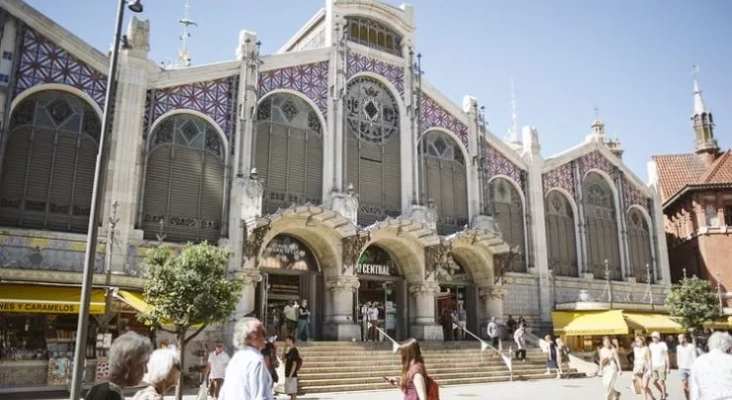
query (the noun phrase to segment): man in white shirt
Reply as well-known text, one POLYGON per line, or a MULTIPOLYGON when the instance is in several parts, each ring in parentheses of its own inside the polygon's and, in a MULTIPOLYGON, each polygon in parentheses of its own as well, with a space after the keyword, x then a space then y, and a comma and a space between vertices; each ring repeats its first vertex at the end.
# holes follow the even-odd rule
POLYGON ((368 312, 370 308, 371 302, 366 302, 360 307, 360 311, 362 322, 362 340, 366 342, 369 338, 369 317, 368 312))
POLYGON ((667 391, 666 382, 667 376, 670 372, 670 363, 667 344, 661 340, 660 332, 653 332, 651 335, 652 343, 648 345, 651 355, 651 367, 654 386, 661 392, 661 399, 667 399, 667 391))
POLYGON ((495 349, 499 349, 499 339, 500 339, 499 335, 497 322, 495 317, 492 317, 487 327, 487 333, 491 341, 492 345, 495 349))
POLYGON ((287 303, 283 310, 284 319, 285 319, 286 332, 286 336, 295 336, 296 334, 298 315, 298 311, 299 307, 296 301, 292 303, 287 303))
POLYGON ((378 326, 379 310, 375 301, 368 309, 368 315, 370 323, 369 334, 369 339, 372 341, 378 341, 378 332, 377 328, 378 326))
POLYGON ((224 380, 226 368, 230 360, 229 356, 224 350, 222 341, 217 341, 215 345, 215 350, 209 354, 206 369, 204 376, 208 376, 209 390, 209 394, 214 400, 218 399, 220 390, 224 380))
POLYGON ((686 400, 689 400, 690 396, 689 391, 689 379, 691 372, 691 367, 696 358, 696 348, 694 344, 688 342, 684 334, 680 334, 678 337, 678 346, 676 347, 677 361, 677 365, 682 381, 682 386, 686 400))
POLYGON ((732 354, 732 336, 725 332, 715 332, 709 338, 707 344, 709 348, 709 353, 701 355, 695 360, 691 367, 690 388, 690 396, 691 400, 715 400, 732 399, 732 354))
POLYGON ((226 369, 224 383, 221 389, 219 400, 273 400, 272 385, 272 378, 265 364, 261 351, 266 345, 266 333, 261 321, 255 318, 243 318, 234 326, 233 343, 238 350, 234 355, 226 369))

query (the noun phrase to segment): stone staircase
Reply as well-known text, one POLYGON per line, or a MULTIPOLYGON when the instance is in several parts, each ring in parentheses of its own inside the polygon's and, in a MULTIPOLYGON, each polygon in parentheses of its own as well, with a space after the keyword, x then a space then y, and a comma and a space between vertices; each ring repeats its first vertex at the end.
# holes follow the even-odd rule
MULTIPOLYGON (((303 359, 303 366, 299 374, 299 383, 302 393, 314 393, 380 390, 392 388, 382 377, 396 377, 400 375, 399 356, 393 353, 391 343, 339 342, 311 342, 298 344, 298 348, 303 359)), ((479 342, 468 342, 421 342, 424 359, 428 373, 442 386, 484 383, 507 381, 511 380, 511 374, 499 355, 489 349, 481 355, 479 342)), ((527 349, 527 358, 525 362, 513 361, 513 380, 556 378, 554 374, 546 375, 545 358, 540 349, 527 349)), ((574 371, 569 371, 569 377, 582 375, 574 371)), ((278 345, 278 349, 284 349, 284 343, 278 345)))

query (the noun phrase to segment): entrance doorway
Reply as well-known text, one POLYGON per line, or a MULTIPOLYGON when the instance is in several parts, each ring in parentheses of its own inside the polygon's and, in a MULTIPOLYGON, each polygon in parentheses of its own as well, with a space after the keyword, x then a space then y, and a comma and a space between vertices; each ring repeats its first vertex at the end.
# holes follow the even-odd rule
POLYGON ((256 302, 257 317, 264 322, 268 335, 276 335, 281 339, 290 335, 309 340, 319 337, 322 316, 320 310, 323 299, 322 280, 318 264, 310 249, 300 240, 292 236, 283 234, 275 237, 268 243, 259 260, 259 265, 263 278, 259 285, 256 302), (303 300, 307 300, 310 313, 304 326, 300 321, 299 308, 303 304, 303 300))
POLYGON ((354 295, 354 319, 361 324, 362 340, 367 341, 382 341, 387 339, 381 331, 374 328, 377 327, 386 332, 388 336, 396 340, 401 340, 406 337, 407 329, 407 305, 406 282, 403 278, 400 270, 387 251, 376 245, 372 245, 362 253, 355 271, 360 280, 360 287, 354 295))
POLYGON ((480 325, 477 319, 477 292, 468 271, 462 261, 450 254, 447 264, 438 267, 436 274, 437 279, 440 284, 440 294, 436 299, 436 306, 435 310, 437 320, 443 327, 444 340, 471 340, 475 339, 464 330, 466 330, 480 336, 478 330, 480 325))

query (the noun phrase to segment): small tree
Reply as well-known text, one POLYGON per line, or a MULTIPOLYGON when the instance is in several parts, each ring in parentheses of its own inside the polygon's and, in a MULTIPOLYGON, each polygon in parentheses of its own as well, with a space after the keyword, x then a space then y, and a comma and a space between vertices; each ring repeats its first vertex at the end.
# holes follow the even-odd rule
POLYGON ((713 321, 721 317, 722 313, 717 296, 712 290, 708 281, 699 278, 695 276, 690 278, 685 278, 672 286, 669 294, 666 299, 665 304, 672 316, 679 317, 684 328, 696 331, 702 330, 705 322, 713 321))
MULTIPOLYGON (((175 256, 170 249, 164 246, 158 246, 148 252, 145 265, 146 273, 144 291, 149 308, 140 314, 142 321, 155 328, 174 333, 177 341, 181 365, 183 365, 186 345, 202 331, 207 325, 222 322, 234 311, 242 288, 241 282, 227 277, 227 266, 231 251, 205 243, 199 244, 189 244, 184 247, 180 255, 175 256), (186 336, 191 327, 197 327, 194 333, 186 336)), ((176 400, 182 400, 182 373, 176 388, 176 400)))

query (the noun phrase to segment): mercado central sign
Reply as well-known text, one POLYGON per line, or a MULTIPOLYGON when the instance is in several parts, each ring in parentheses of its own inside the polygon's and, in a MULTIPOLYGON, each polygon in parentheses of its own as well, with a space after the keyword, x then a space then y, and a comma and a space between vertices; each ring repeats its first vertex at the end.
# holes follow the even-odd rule
POLYGON ((391 269, 388 265, 372 264, 367 263, 363 263, 356 266, 355 271, 357 275, 369 275, 388 276, 392 276, 391 269))
MULTIPOLYGON (((39 302, 14 300, 0 299, 0 312, 17 313, 37 313, 60 314, 78 314, 80 310, 80 303, 70 302, 40 301, 39 302)), ((90 314, 104 314, 105 308, 105 303, 90 303, 90 314)))

